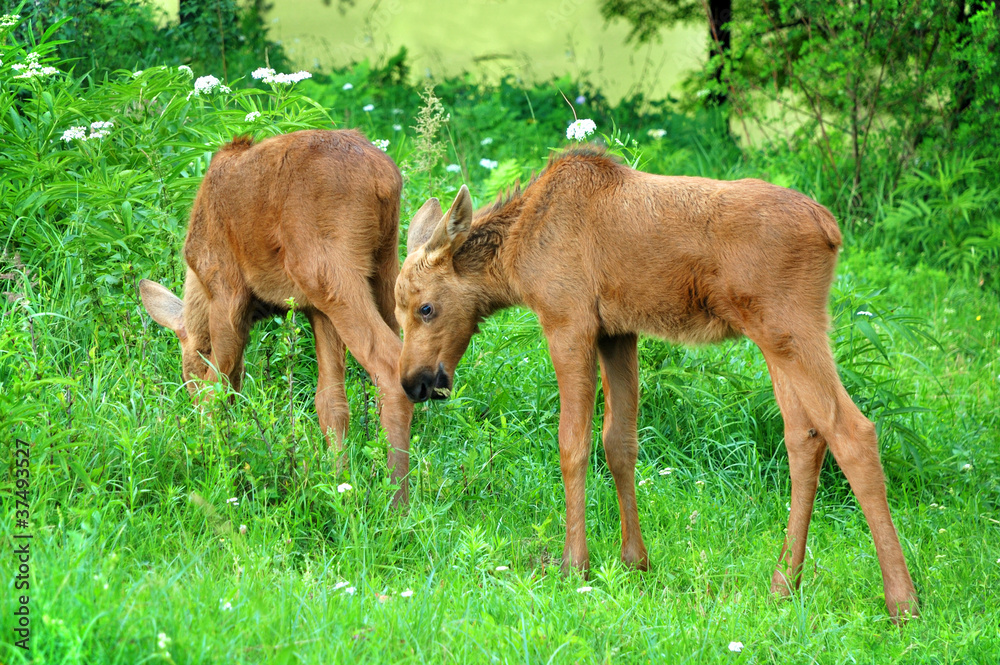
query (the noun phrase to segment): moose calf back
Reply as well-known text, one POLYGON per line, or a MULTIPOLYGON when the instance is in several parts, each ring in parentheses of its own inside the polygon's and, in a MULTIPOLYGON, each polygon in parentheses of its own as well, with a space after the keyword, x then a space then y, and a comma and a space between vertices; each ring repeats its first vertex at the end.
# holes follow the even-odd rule
POLYGON ((517 256, 511 267, 527 304, 537 311, 553 311, 550 316, 590 314, 606 334, 646 333, 685 343, 709 343, 763 328, 799 325, 804 318, 825 329, 827 300, 842 237, 833 216, 822 206, 802 194, 757 180, 719 181, 701 178, 661 176, 630 170, 603 157, 582 155, 553 164, 526 192, 519 227, 509 250, 517 256))

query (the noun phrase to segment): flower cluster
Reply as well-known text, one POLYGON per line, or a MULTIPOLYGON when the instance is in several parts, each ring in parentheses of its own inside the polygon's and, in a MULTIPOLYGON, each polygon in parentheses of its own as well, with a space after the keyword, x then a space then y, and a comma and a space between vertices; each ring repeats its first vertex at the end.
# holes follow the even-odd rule
POLYGON ((252 111, 245 116, 245 122, 255 122, 261 115, 261 113, 257 111, 252 111))
POLYGON ((190 66, 184 65, 179 65, 177 68, 178 71, 186 74, 189 78, 193 78, 194 74, 193 75, 193 71, 190 66))
POLYGON ((26 55, 26 63, 19 63, 12 65, 12 69, 23 73, 13 77, 15 79, 27 79, 44 77, 59 73, 59 70, 54 67, 48 66, 43 66, 39 64, 39 53, 33 52, 26 55))
POLYGON ((577 141, 581 141, 592 134, 596 131, 596 125, 593 120, 587 119, 577 119, 568 126, 566 134, 568 139, 572 139, 577 141))
POLYGON ((480 159, 480 166, 481 166, 490 170, 496 169, 498 166, 498 162, 495 160, 491 160, 487 158, 480 159))
POLYGON ((387 152, 390 144, 390 141, 386 139, 374 139, 372 142, 373 144, 384 152, 387 152))
POLYGON ((647 135, 654 139, 658 140, 663 138, 667 133, 666 129, 659 128, 656 128, 647 130, 647 135))
POLYGON ((224 85, 215 77, 211 75, 208 75, 197 78, 194 84, 194 89, 187 95, 188 100, 193 96, 197 96, 206 95, 217 90, 220 92, 227 93, 231 91, 229 87, 224 85))
POLYGON ((15 26, 19 20, 20 20, 21 16, 17 14, 12 15, 6 14, 0 17, 0 28, 4 28, 11 27, 15 26))
POLYGON ((66 142, 77 140, 84 141, 100 139, 109 135, 114 125, 113 121, 98 121, 90 124, 90 135, 87 134, 87 126, 74 126, 63 132, 61 139, 66 142))
POLYGON ((251 74, 252 78, 263 81, 264 83, 290 85, 312 77, 311 73, 307 71, 301 71, 289 74, 283 73, 276 73, 274 69, 262 67, 257 69, 251 74))

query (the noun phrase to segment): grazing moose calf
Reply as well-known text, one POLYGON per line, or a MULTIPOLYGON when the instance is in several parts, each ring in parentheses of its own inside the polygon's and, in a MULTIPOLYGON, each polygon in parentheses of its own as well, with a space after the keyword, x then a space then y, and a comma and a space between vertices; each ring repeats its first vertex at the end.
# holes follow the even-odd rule
POLYGON ((357 132, 313 130, 274 137, 255 145, 249 138, 238 138, 215 154, 193 205, 184 251, 187 269, 183 302, 158 283, 142 279, 140 289, 145 307, 154 320, 175 332, 181 342, 183 378, 194 395, 196 379, 212 382, 223 376, 238 391, 243 373, 243 355, 250 328, 257 319, 285 311, 290 297, 309 318, 315 337, 319 376, 315 401, 320 424, 328 442, 341 452, 350 417, 345 389, 345 344, 378 385, 382 400, 381 419, 389 440, 389 466, 400 487, 394 502, 407 503, 409 431, 413 408, 401 389, 397 371, 401 343, 394 313, 393 287, 399 268, 397 241, 401 178, 394 161, 357 132))
POLYGON ((406 394, 415 402, 445 398, 450 392, 453 373, 481 319, 500 309, 523 303, 537 314, 549 346, 560 393, 559 447, 567 510, 563 568, 588 569, 584 493, 599 362, 606 404, 603 439, 608 465, 616 482, 622 527, 622 560, 642 570, 649 564, 638 521, 634 477, 637 454, 637 334, 645 333, 684 343, 709 343, 746 334, 763 350, 783 417, 793 485, 787 537, 770 587, 778 594, 789 595, 799 582, 819 472, 828 445, 846 475, 869 523, 878 554, 888 611, 894 619, 917 610, 917 598, 889 512, 874 425, 860 413, 839 380, 827 337, 829 291, 842 236, 830 212, 804 195, 757 180, 727 182, 698 178, 660 176, 634 171, 593 150, 577 150, 556 157, 528 187, 474 215, 468 190, 463 187, 446 215, 432 198, 418 211, 410 226, 407 257, 396 283, 396 315, 405 332, 399 371, 406 394))

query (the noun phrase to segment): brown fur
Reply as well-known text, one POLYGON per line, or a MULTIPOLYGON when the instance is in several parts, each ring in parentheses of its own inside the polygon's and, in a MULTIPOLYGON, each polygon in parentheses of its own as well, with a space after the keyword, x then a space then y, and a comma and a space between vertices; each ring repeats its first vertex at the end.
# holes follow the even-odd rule
POLYGON ((474 214, 464 187, 447 214, 427 204, 411 224, 411 251, 396 282, 397 317, 405 332, 399 372, 410 399, 446 396, 456 366, 479 320, 504 307, 523 303, 537 313, 548 343, 560 390, 560 458, 567 500, 567 530, 563 566, 587 570, 589 562, 584 523, 584 492, 598 365, 606 402, 603 441, 618 491, 623 534, 622 559, 643 569, 649 563, 638 524, 634 480, 638 399, 637 334, 648 334, 683 343, 709 343, 741 335, 749 336, 764 352, 784 419, 792 480, 792 500, 787 535, 771 589, 786 595, 799 583, 807 533, 821 463, 828 445, 850 482, 872 530, 883 575, 887 606, 892 616, 917 612, 917 599, 889 513, 874 427, 853 404, 840 382, 827 338, 827 302, 842 236, 830 212, 804 195, 757 180, 721 181, 688 177, 665 177, 632 170, 591 149, 558 156, 524 192, 474 214))
POLYGON ((396 502, 407 501, 408 447, 412 407, 400 388, 396 367, 401 347, 391 293, 398 270, 398 216, 402 177, 391 159, 357 132, 311 130, 275 137, 256 144, 247 137, 239 137, 221 148, 213 158, 193 205, 184 253, 188 268, 183 303, 156 283, 144 279, 140 285, 145 305, 155 320, 177 332, 182 348, 183 378, 194 395, 194 378, 212 382, 223 376, 238 391, 243 373, 243 354, 251 325, 259 318, 287 310, 289 298, 308 316, 314 330, 319 374, 316 403, 320 426, 339 454, 350 419, 344 384, 346 346, 371 375, 382 396, 381 418, 390 442, 389 465, 400 487, 396 502))

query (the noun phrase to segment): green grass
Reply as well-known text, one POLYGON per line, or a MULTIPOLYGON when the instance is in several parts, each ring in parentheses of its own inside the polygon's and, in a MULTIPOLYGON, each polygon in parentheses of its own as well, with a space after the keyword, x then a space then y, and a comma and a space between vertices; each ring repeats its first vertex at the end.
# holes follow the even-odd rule
MULTIPOLYGON (((302 316, 262 322, 252 334, 243 393, 196 409, 182 385, 175 337, 146 318, 134 284, 145 276, 177 286, 184 216, 211 148, 247 127, 248 110, 266 111, 258 136, 309 126, 362 126, 373 138, 393 136, 390 152, 405 170, 404 223, 430 192, 447 199, 465 180, 482 202, 511 176, 540 167, 570 118, 541 88, 442 86, 451 113, 445 161, 462 164, 465 173, 415 173, 411 165, 415 92, 405 87, 380 87, 362 67, 303 86, 320 106, 292 91, 237 91, 230 97, 186 100, 191 82, 173 70, 118 75, 105 84, 61 79, 0 88, 4 135, 0 277, 0 452, 9 468, 0 478, 3 590, 0 599, 1 663, 307 663, 495 662, 994 663, 1000 650, 1000 483, 1000 334, 1000 304, 970 278, 912 263, 858 235, 847 244, 832 295, 832 341, 846 386, 878 426, 891 507, 920 597, 922 616, 901 628, 888 623, 872 538, 842 475, 829 458, 823 470, 801 591, 791 600, 776 601, 767 590, 783 536, 790 490, 780 420, 760 353, 746 340, 697 350, 641 341, 639 511, 653 568, 642 574, 621 567, 617 501, 596 433, 588 481, 589 581, 558 573, 565 517, 557 447, 558 397, 552 366, 533 314, 516 308, 487 320, 459 367, 451 400, 418 408, 413 424, 412 504, 406 512, 393 511, 373 388, 356 363, 349 364, 348 393, 352 409, 348 469, 340 476, 326 451, 312 406, 316 361, 302 316), (29 442, 31 656, 14 646, 15 576, 15 440, 29 442), (68 144, 58 138, 68 126, 113 118, 116 132, 102 143, 68 144), (510 165, 491 173, 477 164, 484 156, 510 165)), ((726 177, 765 175, 823 198, 823 184, 811 170, 712 142, 702 121, 666 112, 591 108, 607 130, 612 119, 635 138, 647 170, 726 177), (647 139, 650 126, 668 127, 667 139, 647 139)), ((4 64, 24 56, 5 44, 4 64)))
MULTIPOLYGON (((891 506, 922 601, 923 616, 899 630, 886 621, 878 566, 866 525, 838 470, 828 464, 813 519, 804 583, 796 599, 776 602, 766 590, 784 528, 789 488, 778 419, 756 349, 747 344, 686 351, 645 341, 640 462, 640 513, 653 567, 645 574, 627 571, 618 563, 619 532, 616 497, 596 439, 588 486, 588 520, 593 570, 589 593, 578 592, 584 581, 558 573, 564 518, 556 447, 557 403, 553 373, 531 315, 515 310, 490 319, 458 369, 456 397, 419 411, 414 423, 413 504, 405 514, 390 510, 383 453, 356 365, 349 379, 353 418, 349 480, 355 490, 340 494, 312 412, 308 334, 296 350, 296 469, 290 472, 286 382, 267 375, 267 354, 289 330, 276 322, 259 329, 248 352, 248 384, 235 406, 196 410, 179 384, 175 343, 165 331, 137 326, 113 345, 95 347, 67 387, 49 386, 35 396, 42 413, 12 426, 32 442, 32 640, 35 662, 135 663, 148 658, 169 662, 646 662, 991 662, 999 647, 995 590, 1000 584, 1000 532, 996 509, 996 413, 998 309, 974 291, 929 270, 896 287, 922 306, 944 350, 886 341, 898 363, 915 401, 931 409, 916 423, 947 477, 919 478, 889 466, 889 476, 908 476, 890 487, 891 506), (698 367, 729 363, 740 370, 724 382, 698 367), (667 356, 674 370, 650 370, 650 357, 667 356), (948 315, 983 324, 957 332, 948 315), (729 653, 729 641, 744 642, 743 654, 729 653), (156 645, 161 631, 171 639, 165 650, 156 645), (335 585, 342 580, 357 589, 352 595, 335 585)), ((866 254, 845 262, 840 283, 870 273, 903 279, 866 254)), ((17 333, 26 318, 17 303, 3 306, 5 333, 17 333)), ((43 351, 58 344, 54 330, 36 327, 43 351)), ((3 662, 23 662, 23 656, 8 646, 3 662)), ((0 608, 5 618, 15 609, 10 592, 0 608)))

